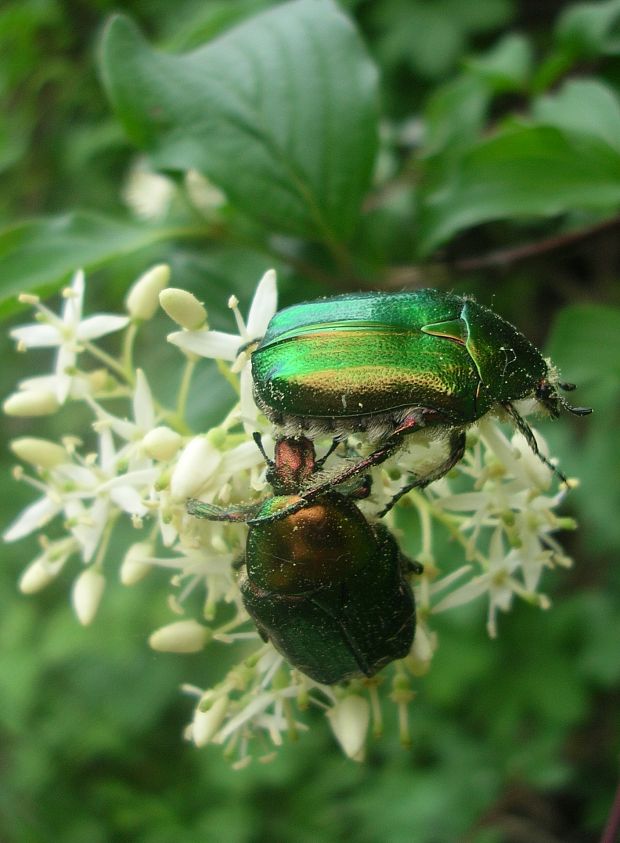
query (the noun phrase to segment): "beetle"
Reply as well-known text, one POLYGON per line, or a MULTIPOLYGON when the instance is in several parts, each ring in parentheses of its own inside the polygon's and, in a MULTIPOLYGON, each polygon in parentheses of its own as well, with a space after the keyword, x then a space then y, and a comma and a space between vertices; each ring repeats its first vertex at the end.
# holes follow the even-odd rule
POLYGON ((337 491, 325 491, 309 504, 297 494, 305 481, 321 467, 326 457, 317 461, 313 444, 307 437, 277 439, 274 461, 265 456, 258 433, 255 438, 268 463, 268 478, 275 494, 255 504, 224 508, 191 499, 186 507, 191 515, 213 520, 249 523, 244 562, 246 568, 240 586, 243 602, 263 639, 269 640, 294 667, 321 684, 333 684, 358 676, 370 677, 393 660, 407 656, 415 634, 415 602, 407 575, 423 571, 420 565, 405 559, 388 529, 382 524, 371 524, 353 501, 370 493, 365 477, 348 495, 337 491))
MULTIPOLYGON (((592 409, 571 406, 557 390, 571 391, 575 386, 561 381, 555 369, 516 328, 493 311, 470 298, 431 289, 393 293, 364 293, 340 295, 294 305, 275 313, 263 338, 257 341, 250 360, 256 401, 272 423, 289 435, 319 436, 328 433, 343 438, 355 431, 366 431, 371 441, 378 441, 375 451, 342 471, 328 482, 338 484, 386 460, 402 443, 404 436, 426 428, 448 436, 449 452, 446 459, 429 473, 408 483, 390 505, 412 488, 424 486, 448 472, 464 456, 466 428, 486 414, 503 409, 525 437, 533 451, 565 483, 567 478, 540 452, 532 430, 514 405, 519 399, 532 398, 552 417, 558 417, 562 408, 576 415, 587 415, 592 409)), ((316 487, 304 490, 305 501, 322 494, 328 484, 321 481, 316 487)))

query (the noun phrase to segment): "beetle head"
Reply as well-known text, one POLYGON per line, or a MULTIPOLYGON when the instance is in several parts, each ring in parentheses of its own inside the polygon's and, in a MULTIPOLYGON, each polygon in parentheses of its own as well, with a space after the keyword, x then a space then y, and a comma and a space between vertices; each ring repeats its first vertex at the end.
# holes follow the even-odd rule
POLYGON ((577 387, 573 384, 559 381, 552 383, 546 377, 538 385, 535 391, 535 397, 545 408, 554 419, 560 416, 561 408, 575 415, 580 416, 588 415, 592 412, 592 408, 582 407, 574 407, 558 392, 557 388, 566 391, 572 391, 577 387))

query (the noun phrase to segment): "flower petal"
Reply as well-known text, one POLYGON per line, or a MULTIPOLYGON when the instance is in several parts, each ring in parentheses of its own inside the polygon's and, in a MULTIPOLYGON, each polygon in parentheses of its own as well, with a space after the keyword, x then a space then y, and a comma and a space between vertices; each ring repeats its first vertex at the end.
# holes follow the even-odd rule
POLYGON ((70 288, 64 291, 65 303, 63 310, 62 319, 65 327, 71 329, 71 332, 75 332, 81 320, 85 285, 85 279, 83 270, 78 270, 74 276, 70 288))
POLYGON ((41 528, 55 516, 60 511, 61 507, 60 503, 51 499, 50 497, 44 496, 27 507, 9 527, 4 533, 3 538, 5 542, 10 542, 18 540, 41 528))
POLYGON ((256 289, 250 308, 247 321, 247 332, 249 340, 260 339, 264 334, 268 324, 275 313, 277 308, 277 291, 275 270, 270 269, 263 276, 256 289))
POLYGON ((139 429, 144 433, 150 431, 155 425, 155 410, 151 391, 146 377, 142 369, 138 369, 137 372, 135 389, 133 401, 134 418, 139 429))
POLYGON ((167 340, 182 349, 204 357, 232 361, 236 359, 242 340, 239 336, 217 331, 187 331, 175 332, 168 335, 167 340))
POLYGON ((143 503, 142 498, 135 488, 127 485, 110 488, 110 497, 113 501, 120 509, 129 514, 141 516, 146 515, 147 509, 143 503))
POLYGON ((188 443, 181 454, 173 471, 170 484, 172 499, 183 500, 196 495, 219 468, 222 461, 222 454, 209 440, 202 436, 197 436, 188 443))
POLYGON ((246 365, 242 370, 240 376, 240 408, 242 421, 247 433, 251 433, 256 430, 256 423, 259 413, 258 408, 254 400, 253 391, 253 383, 250 365, 246 365))
POLYGON ((130 316, 120 316, 109 314, 99 314, 83 320, 77 327, 76 334, 79 340, 92 340, 124 328, 130 321, 130 316))
POLYGON ((72 381, 72 372, 74 369, 77 355, 73 347, 63 344, 58 351, 55 368, 56 378, 55 391, 57 399, 60 405, 64 404, 70 392, 72 381))
POLYGON ((20 326, 10 331, 10 336, 20 344, 28 348, 43 347, 51 347, 59 345, 61 341, 61 335, 57 328, 51 325, 45 324, 31 324, 20 326))

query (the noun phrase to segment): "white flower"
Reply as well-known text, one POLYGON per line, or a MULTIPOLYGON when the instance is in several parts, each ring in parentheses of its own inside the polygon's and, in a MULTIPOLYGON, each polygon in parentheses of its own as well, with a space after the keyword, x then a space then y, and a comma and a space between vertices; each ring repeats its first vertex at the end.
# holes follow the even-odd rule
POLYGON ((464 604, 486 594, 489 600, 487 627, 490 637, 496 637, 497 633, 496 615, 498 610, 505 612, 509 611, 515 593, 522 597, 529 598, 543 607, 547 605, 546 598, 532 594, 528 595, 524 587, 514 576, 520 565, 521 560, 518 553, 514 551, 506 553, 503 543, 501 528, 497 528, 493 533, 488 558, 487 570, 452 592, 433 607, 433 613, 438 613, 464 604))
POLYGON ((167 213, 175 193, 176 188, 172 180, 153 171, 144 158, 139 158, 130 171, 122 194, 122 198, 134 214, 141 219, 157 221, 163 219, 167 213))
POLYGON ((139 517, 146 515, 148 511, 144 501, 149 488, 158 474, 154 468, 143 468, 123 473, 119 470, 123 462, 123 454, 115 451, 111 431, 106 427, 99 431, 99 459, 90 467, 83 467, 74 471, 73 476, 79 488, 66 496, 64 507, 70 530, 80 544, 84 561, 91 559, 114 512, 122 512, 139 517), (85 501, 94 501, 89 507, 85 501))
POLYGON ((40 530, 59 513, 62 511, 63 502, 62 497, 53 490, 42 487, 45 495, 24 509, 3 534, 3 541, 12 542, 29 535, 36 530, 40 530))
POLYGON ((78 353, 82 350, 82 342, 90 341, 119 330, 127 325, 129 317, 106 314, 100 314, 82 320, 82 314, 84 291, 84 274, 79 270, 74 276, 71 286, 63 291, 65 304, 60 317, 38 302, 34 302, 40 317, 39 324, 26 325, 14 329, 9 333, 17 341, 20 348, 58 347, 55 369, 55 394, 59 404, 63 404, 69 394, 78 353))
POLYGON ((215 216, 220 207, 226 203, 226 197, 224 193, 200 173, 193 169, 191 169, 186 172, 184 181, 188 196, 193 205, 207 218, 215 216))
POLYGON ((149 384, 145 374, 142 369, 138 369, 136 373, 134 390, 132 401, 133 420, 116 416, 106 410, 102 406, 89 396, 84 396, 98 418, 97 430, 107 427, 129 445, 120 451, 116 458, 117 462, 127 460, 130 471, 150 467, 150 460, 145 458, 146 452, 143 446, 143 440, 155 427, 157 419, 155 406, 149 384))
POLYGON ((240 399, 242 418, 250 428, 255 429, 254 421, 257 415, 257 410, 253 400, 251 377, 249 366, 249 356, 243 348, 262 337, 277 307, 276 275, 274 270, 268 270, 259 283, 252 301, 246 324, 238 309, 238 303, 235 297, 230 298, 229 305, 236 318, 239 334, 231 334, 206 329, 198 330, 186 330, 168 335, 168 341, 186 351, 203 357, 219 359, 236 363, 232 370, 240 372, 240 399))

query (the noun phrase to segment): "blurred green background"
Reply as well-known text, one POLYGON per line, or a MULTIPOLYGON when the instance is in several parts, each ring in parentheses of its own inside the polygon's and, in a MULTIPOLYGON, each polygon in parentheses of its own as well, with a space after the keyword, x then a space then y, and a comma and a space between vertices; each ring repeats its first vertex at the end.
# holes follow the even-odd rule
MULTIPOLYGON (((380 78, 381 132, 373 185, 338 249, 299 224, 295 232, 253 216, 241 199, 205 222, 177 194, 164 223, 136 221, 120 197, 140 145, 149 147, 148 132, 130 105, 141 81, 109 51, 103 62, 119 121, 103 91, 97 61, 105 19, 115 10, 128 13, 152 43, 170 53, 187 52, 276 3, 265 0, 133 0, 6 0, 0 11, 0 295, 9 325, 20 320, 12 295, 22 289, 55 290, 80 262, 89 270, 88 310, 119 308, 128 283, 156 260, 172 264, 174 285, 191 289, 207 304, 213 327, 227 329, 226 298, 234 291, 246 308, 257 280, 270 264, 280 269, 282 303, 347 289, 433 285, 477 295, 549 352, 567 379, 579 383, 578 403, 596 408, 590 419, 543 424, 564 471, 582 481, 565 506, 581 528, 560 538, 577 564, 547 577, 554 608, 546 614, 522 604, 501 619, 499 640, 486 639, 483 605, 465 608, 440 621, 441 645, 430 675, 421 681, 412 716, 413 750, 400 749, 393 723, 361 767, 343 759, 320 713, 311 734, 282 749, 276 761, 232 773, 215 747, 198 751, 181 740, 192 706, 177 690, 184 680, 205 686, 222 672, 217 645, 202 655, 181 658, 152 653, 145 642, 150 630, 168 621, 165 576, 156 573, 131 590, 111 582, 95 625, 79 628, 67 597, 78 563, 46 591, 28 599, 17 594, 18 574, 37 552, 34 540, 4 546, 0 585, 0 839, 4 843, 97 843, 105 841, 258 843, 355 840, 361 843, 588 843, 599 839, 619 776, 620 678, 620 293, 620 4, 501 0, 350 0, 340 4, 358 28, 380 78), (129 100, 119 106, 119 92, 126 83, 129 100)), ((149 325, 149 365, 158 369, 162 385, 176 377, 176 359, 165 346, 166 320, 149 325)), ((46 371, 42 356, 18 357, 7 338, 2 340, 2 394, 14 389, 16 366, 24 375, 46 371)), ((67 416, 45 421, 4 419, 4 441, 20 434, 60 436, 67 416)), ((225 383, 217 394, 193 396, 192 415, 199 429, 216 420, 230 398, 225 383)), ((13 461, 5 449, 2 491, 7 524, 32 495, 8 475, 13 461)), ((370 132, 365 156, 372 162, 370 132)), ((346 81, 346 62, 336 70, 346 81)))

